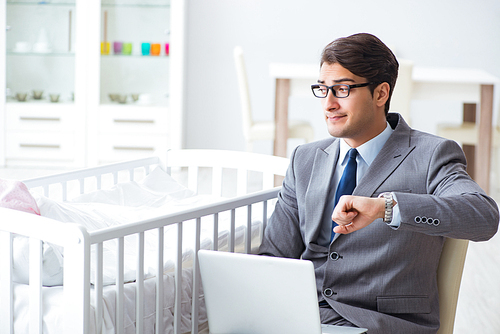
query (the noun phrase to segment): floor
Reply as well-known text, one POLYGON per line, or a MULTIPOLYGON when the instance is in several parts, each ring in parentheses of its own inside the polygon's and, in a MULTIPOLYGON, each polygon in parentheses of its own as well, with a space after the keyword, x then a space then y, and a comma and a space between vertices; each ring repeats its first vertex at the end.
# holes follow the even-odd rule
MULTIPOLYGON (((470 242, 465 264, 455 322, 455 334, 467 334, 475 332, 483 334, 495 334, 500 333, 500 320, 498 316, 500 309, 500 234, 498 234, 487 242, 470 242)), ((14 168, 0 168, 0 178, 9 179, 24 179, 57 173, 61 171, 56 169, 14 168)), ((500 170, 500 165, 494 164, 493 169, 491 195, 500 204, 500 181, 496 186, 496 170, 500 170)))

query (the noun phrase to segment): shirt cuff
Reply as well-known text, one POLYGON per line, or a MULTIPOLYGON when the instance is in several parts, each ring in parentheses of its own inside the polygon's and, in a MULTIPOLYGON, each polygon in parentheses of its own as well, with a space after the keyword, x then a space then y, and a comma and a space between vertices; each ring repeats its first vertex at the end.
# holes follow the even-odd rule
POLYGON ((401 223, 401 219, 399 207, 399 203, 396 196, 392 191, 391 193, 393 198, 396 203, 397 204, 393 207, 392 218, 391 222, 386 224, 394 229, 398 229, 400 227, 401 223))

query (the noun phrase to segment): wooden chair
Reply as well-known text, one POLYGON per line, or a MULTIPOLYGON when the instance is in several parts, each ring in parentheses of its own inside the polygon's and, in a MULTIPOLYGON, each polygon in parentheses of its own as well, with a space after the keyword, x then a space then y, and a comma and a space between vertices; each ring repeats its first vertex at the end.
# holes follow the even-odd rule
POLYGON ((437 275, 440 307, 440 319, 441 325, 438 334, 452 334, 454 326, 457 303, 464 265, 469 240, 447 239, 444 244, 439 263, 437 275))
MULTIPOLYGON (((243 124, 243 129, 247 147, 247 151, 251 152, 253 148, 253 142, 259 140, 274 140, 275 132, 275 125, 274 121, 254 121, 252 115, 251 104, 247 73, 242 48, 238 46, 234 50, 234 57, 236 68, 240 95, 243 124)), ((303 138, 306 142, 310 142, 314 140, 314 133, 312 125, 307 121, 289 120, 289 138, 303 138)))
POLYGON ((411 124, 410 105, 413 86, 412 74, 413 72, 413 62, 409 60, 403 59, 398 59, 399 64, 399 68, 398 77, 391 100, 390 107, 390 111, 397 112, 402 115, 405 120, 408 124, 411 124))

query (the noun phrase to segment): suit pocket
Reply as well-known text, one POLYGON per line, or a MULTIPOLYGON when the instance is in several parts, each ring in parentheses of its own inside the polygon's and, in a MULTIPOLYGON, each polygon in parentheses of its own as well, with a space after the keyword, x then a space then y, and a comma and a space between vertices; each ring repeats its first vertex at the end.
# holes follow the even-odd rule
POLYGON ((428 296, 384 296, 382 297, 377 297, 377 310, 382 313, 404 314, 419 313, 424 313, 426 314, 431 312, 430 302, 428 296))
POLYGON ((386 192, 403 193, 412 193, 412 190, 410 189, 402 189, 396 190, 393 189, 389 190, 385 190, 377 191, 371 196, 373 197, 377 197, 382 193, 386 192))

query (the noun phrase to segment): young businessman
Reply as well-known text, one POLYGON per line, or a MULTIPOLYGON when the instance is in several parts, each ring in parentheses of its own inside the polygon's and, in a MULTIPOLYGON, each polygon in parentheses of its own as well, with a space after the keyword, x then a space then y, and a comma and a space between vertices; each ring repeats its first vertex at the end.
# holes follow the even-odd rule
POLYGON ((299 146, 294 151, 275 210, 266 229, 260 254, 311 260, 315 268, 321 319, 323 323, 369 328, 369 333, 436 333, 439 327, 439 307, 436 274, 443 243, 446 237, 483 241, 492 237, 497 231, 499 220, 497 204, 466 174, 466 158, 459 146, 453 141, 411 129, 399 114, 388 113, 390 100, 397 79, 398 63, 393 53, 375 35, 357 34, 332 41, 323 51, 317 84, 312 85, 313 94, 320 99, 331 138, 299 146))

